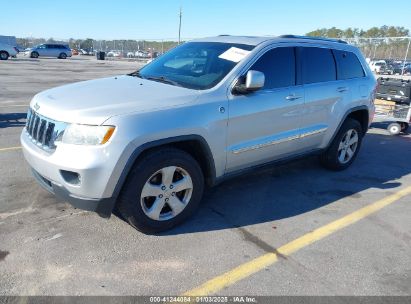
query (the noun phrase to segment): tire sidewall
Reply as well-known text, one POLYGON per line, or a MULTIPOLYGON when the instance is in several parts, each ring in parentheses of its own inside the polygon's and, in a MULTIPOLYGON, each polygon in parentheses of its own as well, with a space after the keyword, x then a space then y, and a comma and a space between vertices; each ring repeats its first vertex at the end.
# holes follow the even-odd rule
POLYGON ((36 52, 32 52, 31 54, 31 58, 38 58, 39 56, 40 55, 36 52))
POLYGON ((67 57, 67 55, 63 53, 61 53, 59 57, 61 59, 66 59, 67 57))
POLYGON ((196 210, 201 200, 204 187, 204 178, 201 169, 195 160, 191 156, 187 154, 181 157, 178 152, 157 154, 158 156, 151 159, 148 158, 133 168, 128 177, 119 199, 120 201, 120 209, 123 208, 122 215, 127 214, 129 223, 140 231, 151 233, 166 230, 182 222, 196 210), (182 212, 172 219, 163 221, 157 221, 153 220, 146 215, 143 210, 140 202, 141 196, 141 192, 145 184, 152 174, 167 166, 175 166, 180 167, 187 171, 192 180, 193 186, 192 194, 189 202, 187 206, 182 212))

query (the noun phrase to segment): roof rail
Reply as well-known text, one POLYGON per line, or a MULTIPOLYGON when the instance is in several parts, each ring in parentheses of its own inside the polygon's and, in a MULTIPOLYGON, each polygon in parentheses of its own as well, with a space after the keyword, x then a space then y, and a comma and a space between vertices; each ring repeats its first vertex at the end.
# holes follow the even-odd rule
POLYGON ((282 38, 288 38, 303 39, 307 39, 324 41, 341 43, 345 44, 349 44, 345 41, 340 39, 335 39, 319 37, 309 36, 290 35, 289 35, 282 35, 277 37, 282 38))

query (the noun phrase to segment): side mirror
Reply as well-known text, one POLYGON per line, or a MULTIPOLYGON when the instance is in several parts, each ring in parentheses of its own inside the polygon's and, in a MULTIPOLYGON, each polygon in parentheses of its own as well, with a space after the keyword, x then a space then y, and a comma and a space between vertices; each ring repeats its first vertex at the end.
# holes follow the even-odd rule
POLYGON ((233 90, 233 93, 238 95, 241 94, 245 94, 256 91, 264 87, 265 80, 265 76, 264 73, 257 71, 253 70, 249 70, 246 75, 245 77, 241 77, 235 86, 233 90))

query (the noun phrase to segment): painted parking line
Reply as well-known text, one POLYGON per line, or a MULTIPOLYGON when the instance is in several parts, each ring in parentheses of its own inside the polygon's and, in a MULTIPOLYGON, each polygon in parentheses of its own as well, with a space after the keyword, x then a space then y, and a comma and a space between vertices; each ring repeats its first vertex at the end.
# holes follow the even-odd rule
POLYGON ((29 107, 29 105, 0 105, 0 108, 4 108, 17 107, 29 107))
POLYGON ((16 147, 0 148, 0 152, 10 151, 17 150, 21 149, 23 147, 19 146, 16 146, 16 147))
POLYGON ((341 218, 312 231, 282 246, 275 252, 265 254, 241 265, 208 281, 201 285, 184 293, 183 296, 206 296, 217 292, 268 267, 277 262, 280 256, 287 256, 346 227, 368 216, 393 203, 406 196, 411 194, 411 186, 410 186, 358 210, 341 218))

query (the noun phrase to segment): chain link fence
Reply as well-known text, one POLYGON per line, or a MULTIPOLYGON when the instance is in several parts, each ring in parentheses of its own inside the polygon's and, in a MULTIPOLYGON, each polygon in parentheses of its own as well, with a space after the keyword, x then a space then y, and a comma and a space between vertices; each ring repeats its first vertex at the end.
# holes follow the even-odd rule
MULTIPOLYGON (((63 43, 67 44, 73 49, 85 51, 88 55, 92 54, 96 51, 105 51, 108 57, 131 58, 154 58, 161 54, 178 45, 178 38, 150 39, 129 39, 107 40, 81 39, 55 39, 19 38, 18 43, 24 48, 31 47, 43 43, 63 43)), ((411 54, 410 49, 411 37, 392 37, 362 38, 341 38, 350 44, 358 46, 368 61, 385 60, 392 62, 402 63, 407 66, 411 59, 411 54)), ((190 40, 192 38, 184 38, 182 42, 190 40)))

